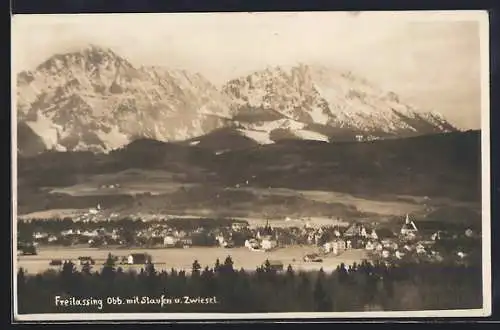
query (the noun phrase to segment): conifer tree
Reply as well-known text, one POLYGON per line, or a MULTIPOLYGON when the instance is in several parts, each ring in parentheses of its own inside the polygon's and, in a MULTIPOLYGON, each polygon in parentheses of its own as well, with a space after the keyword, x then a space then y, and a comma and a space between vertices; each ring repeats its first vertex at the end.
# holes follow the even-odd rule
POLYGON ((227 256, 224 262, 223 268, 225 273, 230 273, 234 272, 233 264, 234 265, 232 258, 229 256, 227 256))
POLYGON ((75 272, 76 270, 74 264, 70 261, 65 261, 62 268, 60 273, 63 290, 68 293, 71 293, 75 291, 74 278, 75 280, 75 272))
POLYGON ((109 281, 113 280, 115 273, 115 261, 111 253, 108 253, 108 256, 106 260, 102 269, 101 276, 105 279, 109 281))
POLYGON ((214 268, 214 272, 217 272, 215 273, 219 272, 219 271, 221 267, 219 258, 217 258, 215 264, 214 268))
POLYGON ((195 260, 192 265, 192 273, 195 277, 196 276, 200 274, 201 266, 197 260, 195 260))

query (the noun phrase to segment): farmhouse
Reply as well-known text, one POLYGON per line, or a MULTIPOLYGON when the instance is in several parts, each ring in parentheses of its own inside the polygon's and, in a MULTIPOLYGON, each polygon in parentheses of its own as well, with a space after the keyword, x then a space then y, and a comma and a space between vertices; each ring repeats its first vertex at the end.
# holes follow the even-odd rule
POLYGON ((355 223, 348 227, 344 234, 345 237, 368 237, 366 229, 364 225, 357 223, 355 223))
POLYGON ((469 237, 474 237, 475 235, 474 231, 472 229, 468 228, 467 230, 466 228, 465 235, 465 236, 471 238, 469 237))
POLYGON ((244 244, 245 246, 246 247, 252 250, 259 249, 260 247, 260 246, 259 242, 255 239, 248 239, 250 240, 246 240, 244 244))
POLYGON ((335 240, 328 242, 323 245, 323 247, 326 253, 328 253, 332 252, 335 254, 337 254, 341 252, 346 250, 347 246, 346 241, 339 239, 335 239, 335 240))
POLYGON ((277 241, 272 239, 270 238, 272 237, 266 237, 262 239, 260 244, 262 249, 265 250, 270 250, 274 249, 277 245, 277 241))
POLYGON ((175 236, 171 235, 168 235, 164 237, 164 241, 163 242, 164 246, 171 247, 175 246, 177 244, 178 240, 175 236))
MULTIPOLYGON (((268 263, 271 270, 278 271, 283 271, 284 267, 283 263, 280 261, 272 260, 268 260, 268 263)), ((265 268, 267 262, 263 264, 265 268)))
POLYGON ((396 258, 401 259, 404 257, 405 253, 398 250, 395 252, 395 254, 396 258))
POLYGON ((388 239, 384 239, 386 240, 382 240, 381 242, 384 248, 388 249, 392 249, 394 250, 398 249, 398 244, 392 240, 388 239))
POLYGON ((48 237, 48 233, 42 232, 44 233, 40 232, 36 232, 36 234, 35 232, 33 236, 35 240, 36 239, 43 239, 48 237))
POLYGON ((180 239, 180 243, 181 243, 183 247, 191 247, 193 245, 193 241, 192 238, 187 237, 183 237, 185 238, 180 239))
POLYGON ((426 252, 425 246, 423 244, 419 243, 416 247, 416 250, 417 254, 425 254, 426 252))
POLYGON ((240 231, 248 228, 249 225, 248 222, 233 222, 231 225, 231 229, 234 231, 240 231))

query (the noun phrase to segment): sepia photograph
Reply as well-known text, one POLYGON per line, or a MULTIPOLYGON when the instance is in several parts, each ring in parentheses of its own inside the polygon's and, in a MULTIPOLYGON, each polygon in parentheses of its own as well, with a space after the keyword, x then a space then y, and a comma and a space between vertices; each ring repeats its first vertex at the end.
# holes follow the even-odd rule
POLYGON ((487 11, 316 12, 22 15, 12 16, 12 192, 13 222, 12 271, 14 319, 18 321, 121 320, 198 320, 409 317, 478 317, 491 315, 489 90, 489 40, 487 11))

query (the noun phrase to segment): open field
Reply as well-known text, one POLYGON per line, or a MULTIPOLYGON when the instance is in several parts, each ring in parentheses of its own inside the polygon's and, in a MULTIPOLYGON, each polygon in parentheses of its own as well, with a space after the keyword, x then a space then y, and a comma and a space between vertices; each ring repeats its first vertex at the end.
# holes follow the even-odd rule
POLYGON ((38 211, 26 214, 18 214, 18 218, 22 220, 36 218, 41 219, 60 218, 71 217, 69 218, 77 217, 83 214, 89 210, 87 209, 50 209, 48 210, 38 211))
MULTIPOLYGON (((95 270, 100 270, 109 252, 117 256, 126 256, 131 253, 146 253, 150 254, 157 270, 167 270, 174 269, 190 271, 193 261, 197 260, 203 268, 207 266, 212 267, 218 257, 222 264, 227 256, 231 256, 236 269, 242 268, 251 271, 264 263, 266 259, 281 261, 286 269, 289 263, 296 270, 318 270, 322 267, 326 271, 333 271, 340 263, 351 264, 355 262, 359 263, 365 256, 365 250, 350 250, 338 256, 326 256, 322 263, 307 263, 302 261, 303 256, 309 253, 317 252, 317 248, 310 246, 297 246, 284 248, 269 252, 254 252, 244 248, 225 249, 221 248, 200 248, 196 247, 184 249, 135 249, 131 250, 117 249, 67 248, 41 248, 36 256, 18 256, 16 268, 22 267, 32 274, 50 269, 60 269, 49 265, 50 260, 55 259, 70 260, 75 261, 80 256, 89 256, 96 260, 95 270)), ((140 269, 142 266, 121 266, 125 269, 131 268, 140 269)))
MULTIPOLYGON (((335 215, 344 216, 364 213, 381 216, 401 216, 407 213, 419 213, 425 211, 426 204, 400 200, 395 197, 391 200, 381 201, 355 197, 349 194, 323 191, 297 191, 289 189, 272 188, 268 189, 258 188, 225 188, 224 201, 218 199, 218 190, 203 192, 201 196, 192 197, 188 194, 179 193, 180 186, 175 187, 171 184, 155 183, 137 183, 125 185, 113 189, 101 188, 95 184, 89 183, 53 190, 52 192, 64 193, 74 199, 94 196, 95 204, 87 202, 90 207, 96 206, 98 200, 102 200, 107 211, 114 212, 125 215, 138 213, 177 214, 182 210, 182 214, 197 216, 214 216, 214 214, 225 214, 231 217, 266 218, 273 218, 277 215, 295 217, 301 217, 335 215), (139 202, 117 200, 118 204, 112 205, 113 201, 103 198, 109 196, 142 194, 149 193, 156 196, 142 196, 139 202), (242 192, 248 193, 248 196, 236 195, 242 192), (169 188, 173 194, 165 193, 169 188), (235 196, 231 195, 234 190, 235 196)), ((79 205, 71 201, 66 202, 66 207, 59 201, 54 201, 53 210, 35 210, 21 215, 28 217, 37 217, 41 218, 60 215, 63 217, 77 215, 86 212, 88 208, 79 211, 77 206, 74 211, 60 211, 56 210, 79 205)))
MULTIPOLYGON (((277 196, 298 196, 313 201, 324 203, 338 203, 355 207, 358 211, 383 215, 402 215, 409 213, 417 212, 425 209, 425 205, 405 200, 398 200, 396 197, 392 200, 381 201, 377 200, 372 200, 365 198, 356 197, 346 193, 326 191, 304 190, 295 190, 284 188, 271 188, 267 189, 263 188, 253 188, 238 188, 238 190, 244 190, 252 192, 262 197, 277 196)), ((418 200, 418 196, 414 198, 418 200)))
POLYGON ((45 188, 52 193, 64 193, 73 196, 108 195, 130 195, 148 193, 155 195, 175 192, 182 187, 188 187, 193 186, 179 181, 183 176, 166 171, 158 170, 151 170, 130 169, 116 173, 110 174, 88 175, 84 177, 85 182, 62 188, 45 188))

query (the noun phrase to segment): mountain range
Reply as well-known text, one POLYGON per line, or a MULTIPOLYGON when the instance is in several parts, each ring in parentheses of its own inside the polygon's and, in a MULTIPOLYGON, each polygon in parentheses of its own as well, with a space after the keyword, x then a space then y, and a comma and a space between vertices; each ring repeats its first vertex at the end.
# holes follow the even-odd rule
POLYGON ((33 70, 17 74, 17 120, 18 154, 22 156, 34 155, 48 150, 63 151, 88 151, 99 153, 121 148, 138 139, 149 139, 166 142, 177 141, 193 145, 206 146, 221 152, 227 149, 272 144, 282 140, 312 140, 328 142, 395 138, 458 131, 441 115, 434 112, 423 112, 406 103, 395 93, 382 90, 351 73, 325 67, 302 64, 290 67, 269 67, 229 81, 221 87, 216 86, 200 74, 157 66, 137 66, 108 48, 91 45, 72 52, 52 56, 33 70))

